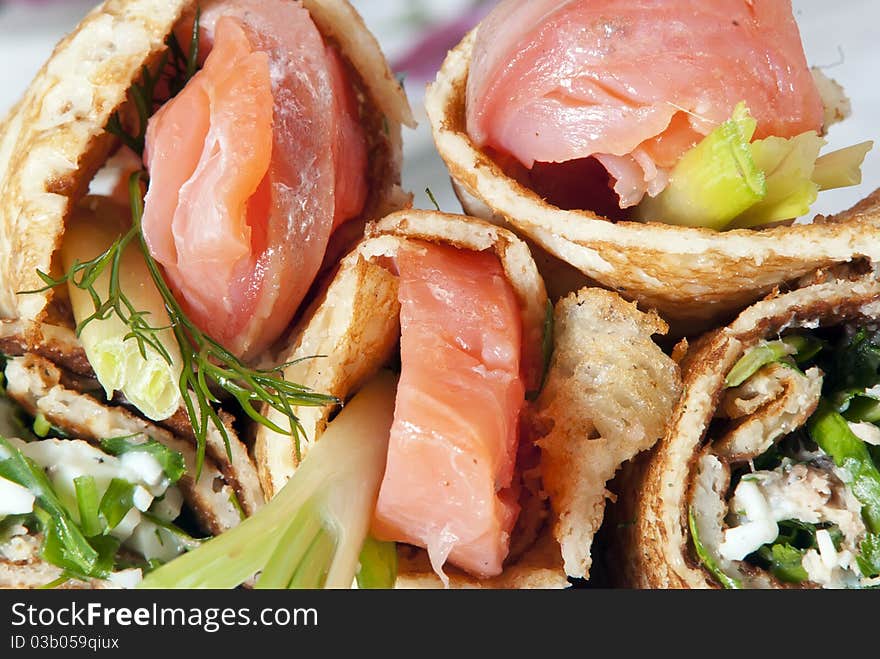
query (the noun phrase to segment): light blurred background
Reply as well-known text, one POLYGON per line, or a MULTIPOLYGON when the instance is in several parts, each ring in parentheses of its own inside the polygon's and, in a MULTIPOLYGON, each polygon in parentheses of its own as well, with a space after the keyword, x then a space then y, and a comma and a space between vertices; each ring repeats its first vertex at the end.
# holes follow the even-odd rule
MULTIPOLYGON (((432 207, 424 191, 429 186, 445 211, 460 210, 448 182, 445 167, 434 149, 422 104, 425 85, 432 79, 447 50, 495 4, 497 0, 352 0, 374 33, 397 71, 406 75, 405 85, 420 125, 416 131, 405 131, 404 185, 415 194, 416 207, 432 207)), ((842 84, 853 104, 853 117, 831 129, 829 149, 873 138, 879 144, 866 160, 863 185, 856 188, 822 194, 816 212, 834 212, 848 206, 880 185, 880 85, 877 81, 880 70, 880 40, 876 29, 880 22, 880 0, 792 0, 810 64, 819 67, 842 84)), ((16 101, 61 36, 72 29, 97 0, 0 0, 0 115, 16 101)))

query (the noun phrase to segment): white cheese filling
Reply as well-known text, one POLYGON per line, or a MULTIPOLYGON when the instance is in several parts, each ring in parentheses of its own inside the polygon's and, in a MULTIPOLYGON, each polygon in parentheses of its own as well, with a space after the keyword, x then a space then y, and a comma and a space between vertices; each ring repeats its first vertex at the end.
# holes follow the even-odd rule
POLYGON ((778 537, 778 521, 797 520, 810 524, 830 523, 836 525, 842 533, 840 551, 836 548, 828 529, 819 529, 816 533, 817 548, 808 550, 804 555, 802 564, 811 582, 826 586, 841 586, 856 578, 856 554, 859 540, 866 531, 861 515, 861 505, 848 488, 829 473, 813 466, 786 461, 774 471, 760 471, 744 476, 738 485, 730 504, 730 510, 738 516, 740 523, 724 531, 724 539, 719 548, 719 554, 728 561, 741 560, 764 545, 771 543, 778 537))
POLYGON ((35 499, 34 495, 30 491, 18 484, 1 477, 0 478, 0 517, 8 515, 27 514, 32 512, 35 499))
POLYGON ((737 487, 731 505, 744 521, 740 525, 724 530, 724 538, 719 547, 719 554, 727 560, 741 560, 762 546, 775 540, 778 535, 777 521, 759 485, 753 480, 743 479, 737 487))
MULTIPOLYGON (((183 501, 179 489, 171 484, 159 462, 151 454, 141 451, 131 451, 117 457, 108 454, 82 440, 47 439, 28 443, 12 437, 10 442, 26 456, 43 468, 56 494, 75 521, 79 522, 74 478, 87 475, 94 478, 99 493, 103 493, 114 478, 124 480, 134 485, 133 506, 110 533, 127 547, 142 554, 147 559, 169 560, 184 550, 176 535, 142 516, 147 511, 164 521, 172 521, 179 515, 183 501)), ((34 496, 28 490, 14 483, 0 479, 0 515, 33 512, 34 496)))
POLYGON ((868 444, 876 446, 880 446, 880 428, 872 423, 864 422, 847 422, 852 432, 861 440, 868 444))

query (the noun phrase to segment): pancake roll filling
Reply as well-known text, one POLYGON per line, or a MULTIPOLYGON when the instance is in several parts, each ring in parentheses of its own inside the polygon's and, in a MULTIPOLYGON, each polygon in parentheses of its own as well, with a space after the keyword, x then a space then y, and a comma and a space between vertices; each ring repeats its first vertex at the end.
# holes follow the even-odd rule
POLYGON ((880 331, 874 323, 851 323, 840 326, 783 333, 780 339, 762 342, 745 353, 727 375, 715 416, 707 431, 709 442, 695 461, 688 519, 695 556, 726 587, 754 587, 764 585, 788 585, 830 588, 880 586, 880 414, 880 331))

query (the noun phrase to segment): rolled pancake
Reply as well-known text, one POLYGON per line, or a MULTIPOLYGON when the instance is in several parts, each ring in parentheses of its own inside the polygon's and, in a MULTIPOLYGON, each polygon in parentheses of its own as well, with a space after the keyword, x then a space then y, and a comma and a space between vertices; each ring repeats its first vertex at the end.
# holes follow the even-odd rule
MULTIPOLYGON (((53 291, 21 296, 16 293, 43 287, 36 271, 50 272, 64 233, 65 223, 94 176, 119 142, 104 130, 112 114, 126 105, 128 89, 140 79, 142 66, 155 66, 166 49, 165 41, 179 18, 199 4, 193 0, 108 0, 93 10, 57 47, 48 62, 40 70, 21 100, 0 125, 0 304, 0 318, 41 321, 53 291)), ((352 75, 368 145, 368 199, 363 211, 336 241, 353 236, 368 219, 380 217, 407 204, 410 198, 399 188, 402 156, 401 125, 415 125, 403 90, 393 75, 375 39, 347 0, 305 0, 304 4, 323 36, 337 47, 352 75)), ((331 244, 328 257, 346 246, 331 244)))
MULTIPOLYGON (((104 405, 94 396, 80 391, 89 388, 79 376, 34 353, 26 353, 21 356, 8 358, 5 373, 7 384, 6 395, 31 415, 42 414, 47 421, 70 436, 98 445, 102 438, 145 435, 183 456, 187 471, 177 483, 185 501, 202 531, 216 535, 236 526, 244 515, 254 514, 262 505, 264 498, 254 465, 230 424, 230 418, 224 415, 230 442, 231 461, 227 454, 224 441, 217 429, 209 428, 205 460, 196 479, 197 446, 194 439, 143 420, 125 408, 104 405)), ((4 540, 0 545, 0 588, 39 588, 62 577, 62 569, 43 560, 39 554, 43 535, 33 532, 4 540)), ((119 588, 121 584, 95 578, 86 582, 74 579, 63 583, 62 588, 119 588)), ((93 382, 94 389, 100 392, 100 386, 93 382)))
MULTIPOLYGON (((39 555, 42 542, 42 534, 29 534, 14 537, 4 543, 0 550, 0 589, 39 589, 60 579, 64 573, 62 569, 41 559, 39 555)), ((87 581, 68 579, 56 587, 60 589, 111 589, 121 587, 108 580, 94 578, 87 581)))
MULTIPOLYGON (((219 411, 230 440, 230 458, 219 430, 209 425, 206 457, 201 473, 195 481, 196 442, 184 411, 160 423, 150 423, 135 414, 120 394, 106 402, 76 334, 64 287, 30 295, 17 294, 44 286, 36 271, 58 273, 64 228, 95 175, 118 146, 117 139, 104 130, 115 111, 124 117, 131 108, 129 89, 140 81, 144 67, 155 70, 166 48, 166 40, 180 19, 197 8, 196 0, 108 0, 91 11, 77 28, 59 43, 22 98, 0 123, 0 345, 0 353, 16 356, 10 362, 9 395, 32 413, 41 412, 52 424, 86 440, 143 432, 184 454, 189 474, 181 480, 181 490, 204 531, 217 534, 239 523, 242 514, 254 513, 264 500, 254 464, 232 426, 232 416, 219 411)), ((331 264, 358 239, 367 221, 409 204, 410 198, 400 187, 402 152, 401 125, 415 125, 405 94, 387 64, 378 44, 347 0, 306 0, 302 1, 325 40, 336 47, 354 89, 366 141, 368 195, 363 210, 330 238, 324 262, 331 264)), ((0 563, 0 584, 43 584, 52 568, 25 551, 16 566, 0 563)))
POLYGON ((498 165, 472 142, 465 128, 465 97, 469 65, 476 33, 475 29, 448 55, 434 83, 429 86, 425 101, 437 148, 446 163, 466 212, 507 223, 554 257, 574 267, 592 281, 661 314, 670 324, 675 335, 691 335, 731 318, 733 314, 770 292, 775 286, 792 281, 816 269, 865 258, 872 260, 880 259, 880 243, 875 239, 880 223, 880 190, 852 209, 833 217, 816 217, 812 223, 755 230, 746 229, 723 232, 651 222, 612 222, 587 210, 561 210, 506 175, 498 165))
POLYGON ((42 413, 45 419, 71 436, 97 444, 103 438, 143 434, 182 454, 188 471, 180 480, 180 487, 197 520, 205 531, 218 534, 237 525, 241 514, 233 503, 233 498, 238 500, 244 513, 253 514, 263 503, 263 496, 254 467, 245 448, 229 425, 231 460, 227 454, 223 438, 214 427, 208 433, 205 463, 199 476, 195 479, 196 451, 195 440, 174 433, 160 426, 143 420, 125 408, 104 405, 94 396, 79 391, 84 385, 49 361, 33 354, 10 358, 6 367, 7 395, 31 415, 42 413))
MULTIPOLYGON (((521 423, 529 440, 537 442, 542 452, 534 491, 547 490, 549 502, 539 497, 523 509, 511 543, 511 556, 501 575, 484 581, 446 566, 452 587, 565 587, 568 575, 582 577, 589 575, 591 541, 603 518, 606 485, 621 463, 655 442, 678 394, 678 368, 651 340, 652 334, 665 332, 665 324, 654 314, 644 314, 615 294, 587 288, 557 303, 555 315, 554 349, 543 389, 537 399, 523 408, 521 423)), ((543 282, 525 244, 505 229, 471 218, 424 211, 401 211, 368 226, 365 240, 341 262, 338 271, 304 317, 289 350, 278 356, 279 363, 320 355, 288 366, 285 376, 346 400, 394 356, 400 332, 397 276, 384 266, 408 240, 428 241, 476 251, 490 250, 496 254, 517 298, 523 320, 524 340, 540 347, 546 324, 547 300, 543 282)), ((270 498, 296 471, 299 460, 294 439, 259 427, 254 451, 263 488, 270 498)), ((437 587, 442 585, 423 550, 399 543, 398 587, 437 587)), ((319 439, 334 411, 328 408, 295 408, 302 423, 301 455, 319 439)), ((541 368, 528 370, 527 389, 540 387, 541 368)))
MULTIPOLYGON (((689 506, 696 500, 698 486, 711 490, 704 479, 699 479, 700 457, 704 454, 709 426, 722 400, 726 376, 741 357, 763 339, 774 339, 785 329, 822 327, 850 321, 877 321, 880 317, 880 283, 871 275, 856 279, 819 274, 813 283, 784 294, 774 294, 743 311, 734 322, 703 337, 688 352, 682 363, 684 392, 671 417, 663 439, 628 468, 618 484, 619 500, 614 512, 615 524, 611 524, 612 548, 610 559, 617 581, 623 585, 642 588, 716 588, 721 587, 697 558, 689 529, 689 506)), ((771 409, 762 407, 760 416, 777 425, 780 432, 788 433, 803 424, 812 409, 796 419, 777 414, 771 409)), ((756 576, 756 585, 778 587, 782 584, 763 573, 756 576)))

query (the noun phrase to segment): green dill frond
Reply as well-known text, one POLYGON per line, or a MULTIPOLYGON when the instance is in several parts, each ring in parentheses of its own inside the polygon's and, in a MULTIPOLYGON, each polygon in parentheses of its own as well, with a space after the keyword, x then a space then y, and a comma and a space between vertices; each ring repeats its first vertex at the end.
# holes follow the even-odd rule
POLYGON ((335 397, 316 393, 307 387, 285 380, 283 372, 289 363, 269 369, 251 368, 198 328, 185 314, 164 279, 159 266, 151 256, 141 230, 143 206, 141 181, 146 173, 140 171, 133 174, 129 182, 132 224, 128 231, 94 259, 76 263, 60 277, 55 278, 39 270, 37 274, 46 285, 40 289, 19 294, 42 292, 63 284, 70 284, 89 293, 94 308, 94 312, 76 325, 77 336, 91 322, 115 316, 130 329, 124 340, 136 340, 141 356, 146 359, 147 348, 154 349, 169 365, 173 359, 157 334, 170 328, 180 349, 183 365, 178 387, 197 441, 197 474, 203 463, 209 428, 213 425, 223 438, 228 455, 231 459, 230 439, 216 407, 220 401, 215 391, 225 391, 250 419, 274 431, 294 437, 297 457, 301 456, 302 427, 293 409, 298 406, 321 406, 338 403, 335 397), (120 286, 120 264, 125 248, 136 239, 153 282, 161 296, 170 321, 169 325, 158 327, 150 323, 149 314, 135 308, 120 286), (261 409, 265 405, 281 413, 290 422, 286 428, 274 423, 261 409), (102 298, 95 286, 97 280, 109 268, 110 280, 106 299, 102 298))
POLYGON ((114 112, 104 130, 120 139, 122 143, 142 158, 148 122, 158 104, 176 96, 198 70, 199 45, 200 7, 196 12, 188 53, 184 52, 173 32, 166 41, 167 49, 160 59, 153 74, 146 66, 142 66, 140 82, 134 83, 129 91, 129 99, 137 114, 137 129, 134 133, 127 131, 118 111, 114 112), (157 98, 158 83, 164 79, 167 83, 169 97, 164 99, 157 98))

